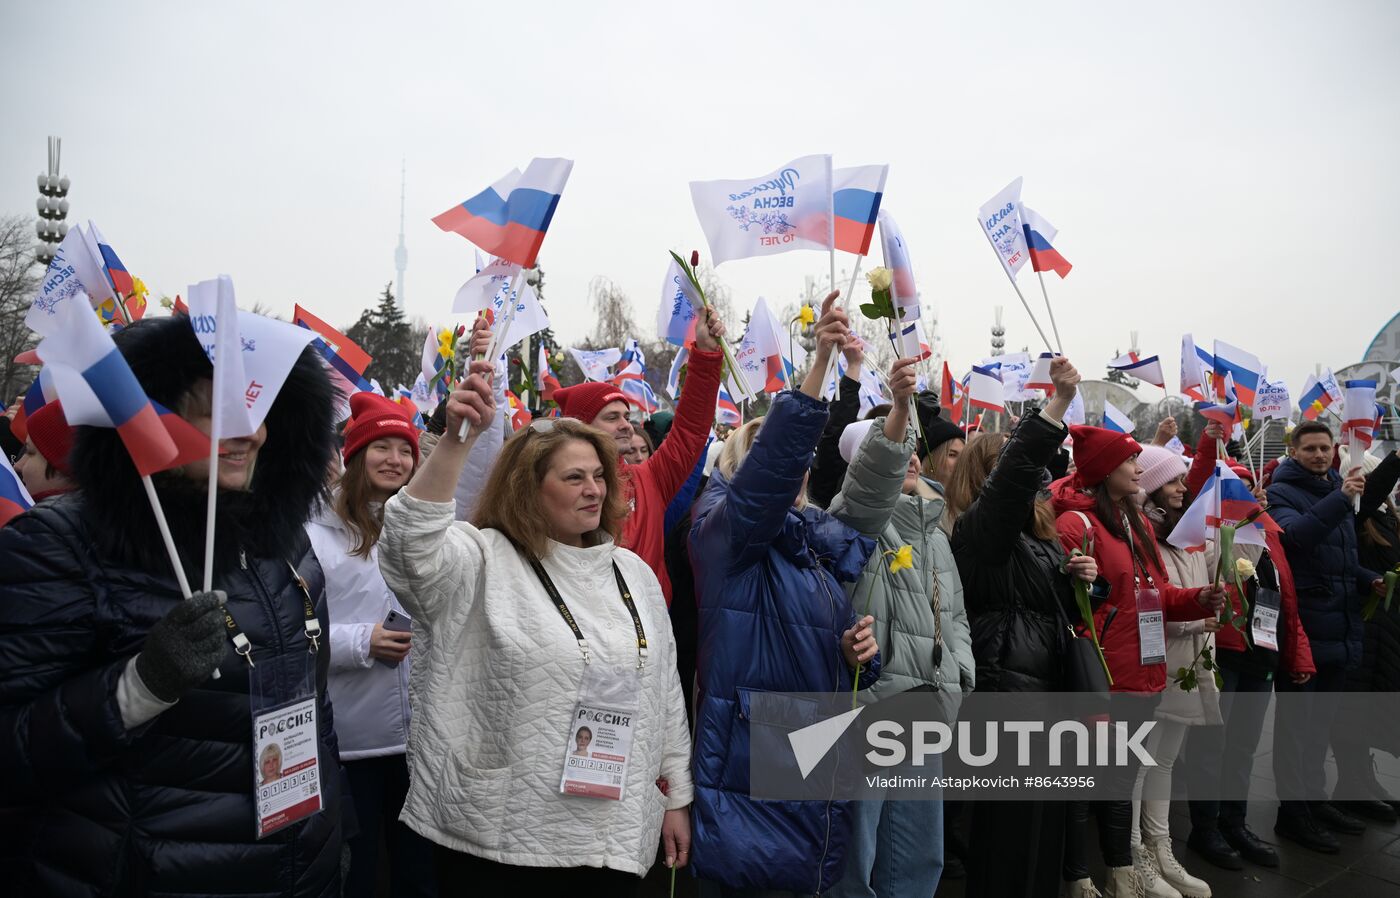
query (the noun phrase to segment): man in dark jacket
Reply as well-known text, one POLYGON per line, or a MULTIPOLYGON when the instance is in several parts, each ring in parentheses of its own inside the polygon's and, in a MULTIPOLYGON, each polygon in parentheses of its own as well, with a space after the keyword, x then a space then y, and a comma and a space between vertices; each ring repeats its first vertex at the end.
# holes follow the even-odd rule
POLYGON ((1345 692, 1346 672, 1361 662, 1363 625, 1361 617, 1362 598, 1375 586, 1376 574, 1362 567, 1358 559, 1353 502, 1366 486, 1359 467, 1343 478, 1331 467, 1334 451, 1331 429, 1319 422, 1307 422, 1293 431, 1289 459, 1279 466, 1268 489, 1269 513, 1284 530, 1283 542, 1294 575, 1302 624, 1311 644, 1317 675, 1300 685, 1286 678, 1275 682, 1280 697, 1275 724, 1274 772, 1282 801, 1274 832, 1319 852, 1336 853, 1340 846, 1332 830, 1355 834, 1364 831, 1364 824, 1325 801, 1324 764, 1329 731, 1338 703, 1324 693, 1345 692))
MULTIPOLYGON (((329 631, 320 569, 302 527, 318 497, 333 444, 331 388, 322 363, 308 348, 297 361, 257 435, 220 441, 214 591, 183 600, 142 484, 114 429, 79 427, 71 463, 81 491, 36 507, 0 531, 0 790, 6 804, 28 806, 27 827, 17 837, 28 863, 6 883, 18 894, 85 896, 157 895, 339 896, 341 841, 340 769, 326 682, 330 652, 323 636, 312 656, 308 623, 329 631), (323 810, 257 839, 250 667, 226 638, 225 609, 248 639, 258 670, 281 670, 290 661, 314 682, 313 729, 323 810)), ((116 335, 118 346, 149 397, 207 429, 211 368, 185 316, 143 320, 116 335)), ((189 582, 200 582, 204 540, 207 460, 152 477, 189 582)))

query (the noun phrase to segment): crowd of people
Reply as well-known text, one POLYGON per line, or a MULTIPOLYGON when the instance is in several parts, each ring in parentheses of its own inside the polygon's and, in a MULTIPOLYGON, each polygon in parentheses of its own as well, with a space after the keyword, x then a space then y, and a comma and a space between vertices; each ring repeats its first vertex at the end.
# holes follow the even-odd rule
MULTIPOLYGON (((1264 724, 1256 693, 1319 695, 1318 701, 1281 704, 1272 737, 1277 778, 1300 782, 1308 799, 1282 802, 1273 834, 1320 853, 1400 809, 1375 780, 1371 751, 1400 752, 1400 733, 1369 739, 1332 724, 1333 693, 1398 690, 1400 606, 1363 620, 1362 605, 1400 563, 1399 457, 1348 458, 1323 422, 1293 429, 1287 456, 1260 476, 1233 465, 1280 527, 1260 545, 1227 546, 1252 572, 1242 593, 1215 576, 1221 545, 1191 553, 1166 541, 1210 478, 1228 435, 1212 423, 1190 453, 1170 450, 1170 418, 1145 447, 1127 434, 1064 422, 1081 377, 1069 359, 1055 359, 1049 399, 1004 433, 964 431, 917 382, 917 359, 899 359, 887 376, 891 402, 860 416, 860 350, 834 292, 818 312, 810 371, 757 417, 712 442, 725 327, 713 314, 698 319, 676 412, 637 425, 627 396, 609 383, 586 382, 556 390, 557 414, 508 432, 503 385, 489 362, 472 362, 421 433, 402 404, 357 392, 339 423, 332 383, 314 350, 304 352, 256 434, 219 441, 216 473, 205 459, 152 478, 189 583, 201 582, 208 482, 218 487, 214 588, 183 599, 141 482, 114 429, 69 426, 57 401, 30 417, 22 446, 0 431, 36 506, 0 528, 0 760, 8 879, 19 895, 372 895, 387 880, 396 896, 501 894, 508 890, 630 895, 653 867, 690 870, 704 896, 816 895, 931 898, 943 876, 965 876, 967 896, 1209 898, 1213 869, 1278 866, 1277 851, 1248 825, 1244 800, 1264 724), (1148 746, 1157 765, 1116 769, 1122 799, 1095 801, 754 800, 750 780, 752 710, 760 693, 844 693, 867 705, 906 691, 1060 693, 1080 688, 1071 645, 1091 629, 1100 644, 1117 716, 1156 721, 1148 746), (1261 601, 1277 611, 1277 651, 1220 622, 1261 601), (1190 856, 1177 857, 1167 826, 1173 777, 1190 800, 1190 856), (1329 801, 1323 767, 1330 747, 1347 794, 1373 798, 1329 801), (1188 685, 1171 676, 1205 654, 1218 669, 1188 685), (830 402, 823 372, 839 352, 847 370, 830 402), (1075 584, 1087 587, 1093 614, 1082 619, 1075 584)), ((207 434, 211 429, 211 367, 185 316, 141 320, 114 338, 147 395, 207 434)), ((481 321, 467 338, 475 354, 491 343, 481 321)))

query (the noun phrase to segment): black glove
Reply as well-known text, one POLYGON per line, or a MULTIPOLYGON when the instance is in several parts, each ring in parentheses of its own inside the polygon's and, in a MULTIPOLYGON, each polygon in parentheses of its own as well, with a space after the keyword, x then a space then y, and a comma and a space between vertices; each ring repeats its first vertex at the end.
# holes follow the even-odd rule
POLYGON ((222 661, 225 653, 224 619, 223 608, 227 597, 225 591, 197 592, 189 600, 183 601, 152 628, 136 660, 136 670, 145 686, 159 699, 166 702, 175 702, 193 688, 209 679, 222 661))

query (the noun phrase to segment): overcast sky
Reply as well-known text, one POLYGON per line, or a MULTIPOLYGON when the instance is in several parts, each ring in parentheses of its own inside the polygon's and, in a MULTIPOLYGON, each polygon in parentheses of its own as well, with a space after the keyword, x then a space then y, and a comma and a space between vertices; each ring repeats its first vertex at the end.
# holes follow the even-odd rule
MULTIPOLYGON (((668 249, 704 248, 686 182, 759 175, 803 154, 831 152, 837 165, 890 162, 885 204, 905 231, 919 285, 956 368, 987 355, 993 305, 1005 305, 1009 348, 1040 348, 1034 331, 975 222, 977 208, 1015 176, 1025 175, 1024 199, 1062 229, 1056 246, 1076 266, 1067 280, 1049 283, 1068 355, 1093 377, 1136 328, 1145 354, 1161 353, 1174 391, 1181 332, 1224 339, 1255 352, 1296 390, 1316 362, 1336 367, 1359 360, 1373 334, 1398 310, 1389 219, 1400 202, 1400 5, 1387 2, 1268 2, 908 4, 903 12, 842 3, 301 3, 11 2, 0 13, 0 213, 32 213, 48 134, 61 135, 74 221, 96 220, 132 272, 171 294, 218 273, 232 274, 243 306, 259 301, 288 314, 296 301, 335 323, 348 325, 394 275, 401 159, 407 159, 408 314, 445 324, 455 289, 474 271, 471 245, 428 220, 534 156, 565 156, 577 162, 541 254, 549 309, 561 340, 580 339, 591 326, 587 284, 604 274, 627 290, 643 339, 651 338, 668 249)), ((806 274, 826 276, 825 254, 800 252, 722 265, 738 306, 795 300, 806 274)), ((1035 312, 1044 311, 1029 265, 1020 280, 1035 312)))

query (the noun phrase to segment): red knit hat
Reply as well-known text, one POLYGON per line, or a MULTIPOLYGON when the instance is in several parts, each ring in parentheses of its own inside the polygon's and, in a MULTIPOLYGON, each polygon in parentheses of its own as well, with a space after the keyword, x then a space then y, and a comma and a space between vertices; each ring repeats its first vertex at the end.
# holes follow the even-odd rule
POLYGON ((62 474, 72 476, 69 460, 76 431, 67 422, 60 401, 53 401, 43 406, 27 419, 28 437, 45 460, 62 474))
POLYGON ((366 392, 357 392, 350 397, 351 418, 346 427, 343 458, 347 461, 357 452, 376 439, 395 437, 407 440, 411 446, 416 466, 419 459, 419 435, 405 407, 377 394, 366 392))
POLYGON ((1231 471, 1240 479, 1249 482, 1252 486, 1255 481, 1255 476, 1247 467, 1240 463, 1232 460, 1229 464, 1231 471))
POLYGON ((627 402, 627 397, 613 384, 592 381, 554 390, 553 399, 558 405, 562 416, 575 418, 590 424, 607 404, 616 401, 627 402))
POLYGON ((1141 452, 1141 446, 1129 435, 1101 428, 1081 425, 1075 425, 1070 428, 1073 445, 1073 457, 1076 468, 1076 476, 1084 487, 1092 487, 1100 483, 1116 468, 1130 457, 1141 452))

